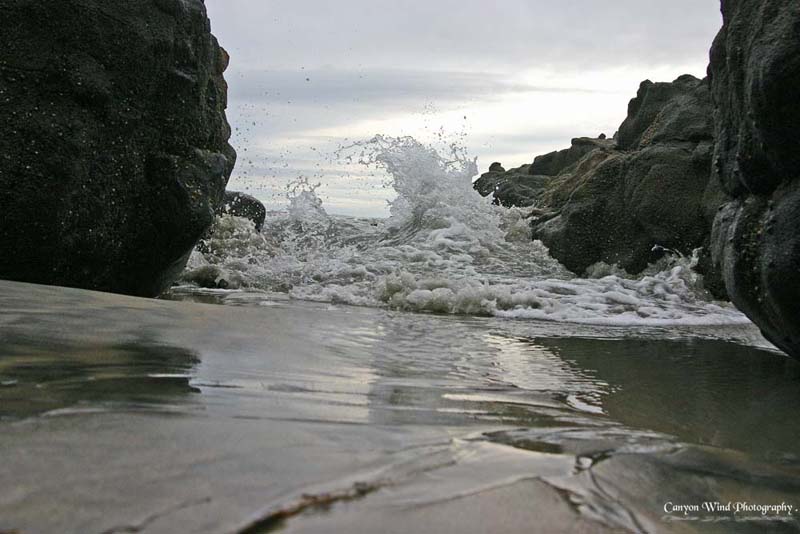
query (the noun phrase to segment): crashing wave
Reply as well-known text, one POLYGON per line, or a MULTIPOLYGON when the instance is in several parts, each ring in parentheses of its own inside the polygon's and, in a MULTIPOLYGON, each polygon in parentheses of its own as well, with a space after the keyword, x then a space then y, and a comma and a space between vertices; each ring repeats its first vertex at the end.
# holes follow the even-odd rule
POLYGON ((449 145, 446 156, 410 137, 378 137, 343 148, 342 152, 357 152, 361 163, 384 169, 398 197, 391 202, 389 219, 363 219, 327 215, 314 185, 302 178, 287 187, 288 210, 270 215, 259 233, 248 220, 225 216, 216 221, 212 237, 204 241, 193 255, 182 280, 207 287, 248 288, 284 293, 298 299, 429 312, 609 324, 724 324, 746 322, 744 316, 727 304, 712 302, 702 288, 702 279, 692 269, 694 260, 673 255, 636 279, 609 265, 596 265, 590 278, 578 279, 551 257, 542 242, 532 241, 524 209, 498 207, 472 189, 472 179, 477 173, 477 164, 457 145, 449 145))

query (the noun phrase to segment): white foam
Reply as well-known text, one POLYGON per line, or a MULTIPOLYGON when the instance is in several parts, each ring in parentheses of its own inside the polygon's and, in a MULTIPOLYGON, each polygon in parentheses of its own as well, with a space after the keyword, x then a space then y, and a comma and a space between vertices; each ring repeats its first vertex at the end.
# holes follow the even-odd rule
POLYGON ((692 269, 694 259, 673 256, 635 280, 613 266, 599 264, 591 269, 594 278, 577 279, 552 258, 541 242, 532 241, 524 210, 496 206, 473 190, 472 181, 478 166, 458 146, 450 146, 446 157, 412 139, 378 136, 369 141, 342 149, 359 151, 361 162, 385 169, 398 196, 390 205, 390 219, 375 220, 328 216, 315 192, 316 187, 301 179, 289 186, 287 212, 269 216, 260 234, 248 220, 224 216, 216 222, 214 236, 205 242, 203 252, 196 251, 184 276, 185 281, 213 280, 228 287, 249 287, 285 293, 296 299, 431 312, 614 325, 737 324, 749 321, 729 304, 711 301, 702 288, 702 280, 692 269))

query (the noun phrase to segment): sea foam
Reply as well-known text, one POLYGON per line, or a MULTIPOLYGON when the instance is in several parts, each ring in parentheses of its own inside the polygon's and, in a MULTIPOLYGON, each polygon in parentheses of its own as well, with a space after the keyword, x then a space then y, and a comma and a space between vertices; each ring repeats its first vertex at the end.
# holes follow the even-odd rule
POLYGON ((673 254, 635 278, 612 266, 600 265, 591 270, 593 278, 577 278, 551 257, 543 243, 531 239, 526 210, 496 206, 473 190, 472 183, 478 165, 458 145, 449 145, 444 155, 410 137, 378 137, 343 148, 342 152, 357 153, 359 162, 386 170, 389 185, 397 192, 387 219, 364 219, 327 215, 314 185, 302 178, 288 186, 286 211, 269 215, 261 233, 246 219, 224 216, 216 221, 212 237, 204 241, 192 257, 182 279, 187 283, 285 293, 297 299, 414 311, 602 324, 742 324, 749 321, 728 303, 714 302, 702 288, 702 278, 692 270, 697 259, 673 254))

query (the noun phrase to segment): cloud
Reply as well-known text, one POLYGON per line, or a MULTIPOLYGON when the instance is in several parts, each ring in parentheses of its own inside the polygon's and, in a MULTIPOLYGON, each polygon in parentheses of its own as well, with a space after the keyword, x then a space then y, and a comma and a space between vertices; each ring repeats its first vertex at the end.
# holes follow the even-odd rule
POLYGON ((401 101, 443 101, 481 99, 490 99, 496 94, 543 92, 579 92, 588 93, 603 92, 603 88, 570 87, 532 84, 518 79, 489 76, 480 72, 373 69, 350 70, 324 68, 315 70, 297 69, 266 69, 235 72, 231 85, 230 97, 238 101, 314 103, 318 104, 367 101, 383 103, 401 101))
POLYGON ((611 2, 592 0, 506 0, 495 2, 483 0, 340 0, 333 2, 326 0, 206 0, 215 30, 224 46, 232 52, 234 68, 246 69, 275 67, 312 69, 327 66, 339 68, 393 68, 419 70, 459 70, 502 73, 533 67, 570 70, 611 66, 693 62, 698 55, 707 56, 711 39, 721 24, 718 0, 615 0, 611 2))

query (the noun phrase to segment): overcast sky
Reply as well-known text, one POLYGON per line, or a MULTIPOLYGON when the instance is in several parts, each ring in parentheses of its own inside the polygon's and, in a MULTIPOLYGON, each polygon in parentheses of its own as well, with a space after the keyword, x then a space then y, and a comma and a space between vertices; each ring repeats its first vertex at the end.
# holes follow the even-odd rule
POLYGON ((331 158, 338 145, 377 134, 412 135, 424 141, 435 141, 437 132, 462 140, 483 171, 493 161, 501 161, 506 168, 531 162, 535 155, 568 146, 571 137, 615 133, 641 80, 669 81, 684 73, 704 77, 710 44, 722 23, 717 0, 395 0, 206 0, 214 32, 232 57, 226 77, 230 87, 229 118, 240 160, 229 188, 246 189, 273 208, 282 205, 284 185, 301 174, 324 184, 321 190, 328 211, 358 215, 382 215, 391 192, 380 187, 380 180, 353 169, 345 170, 331 158))

